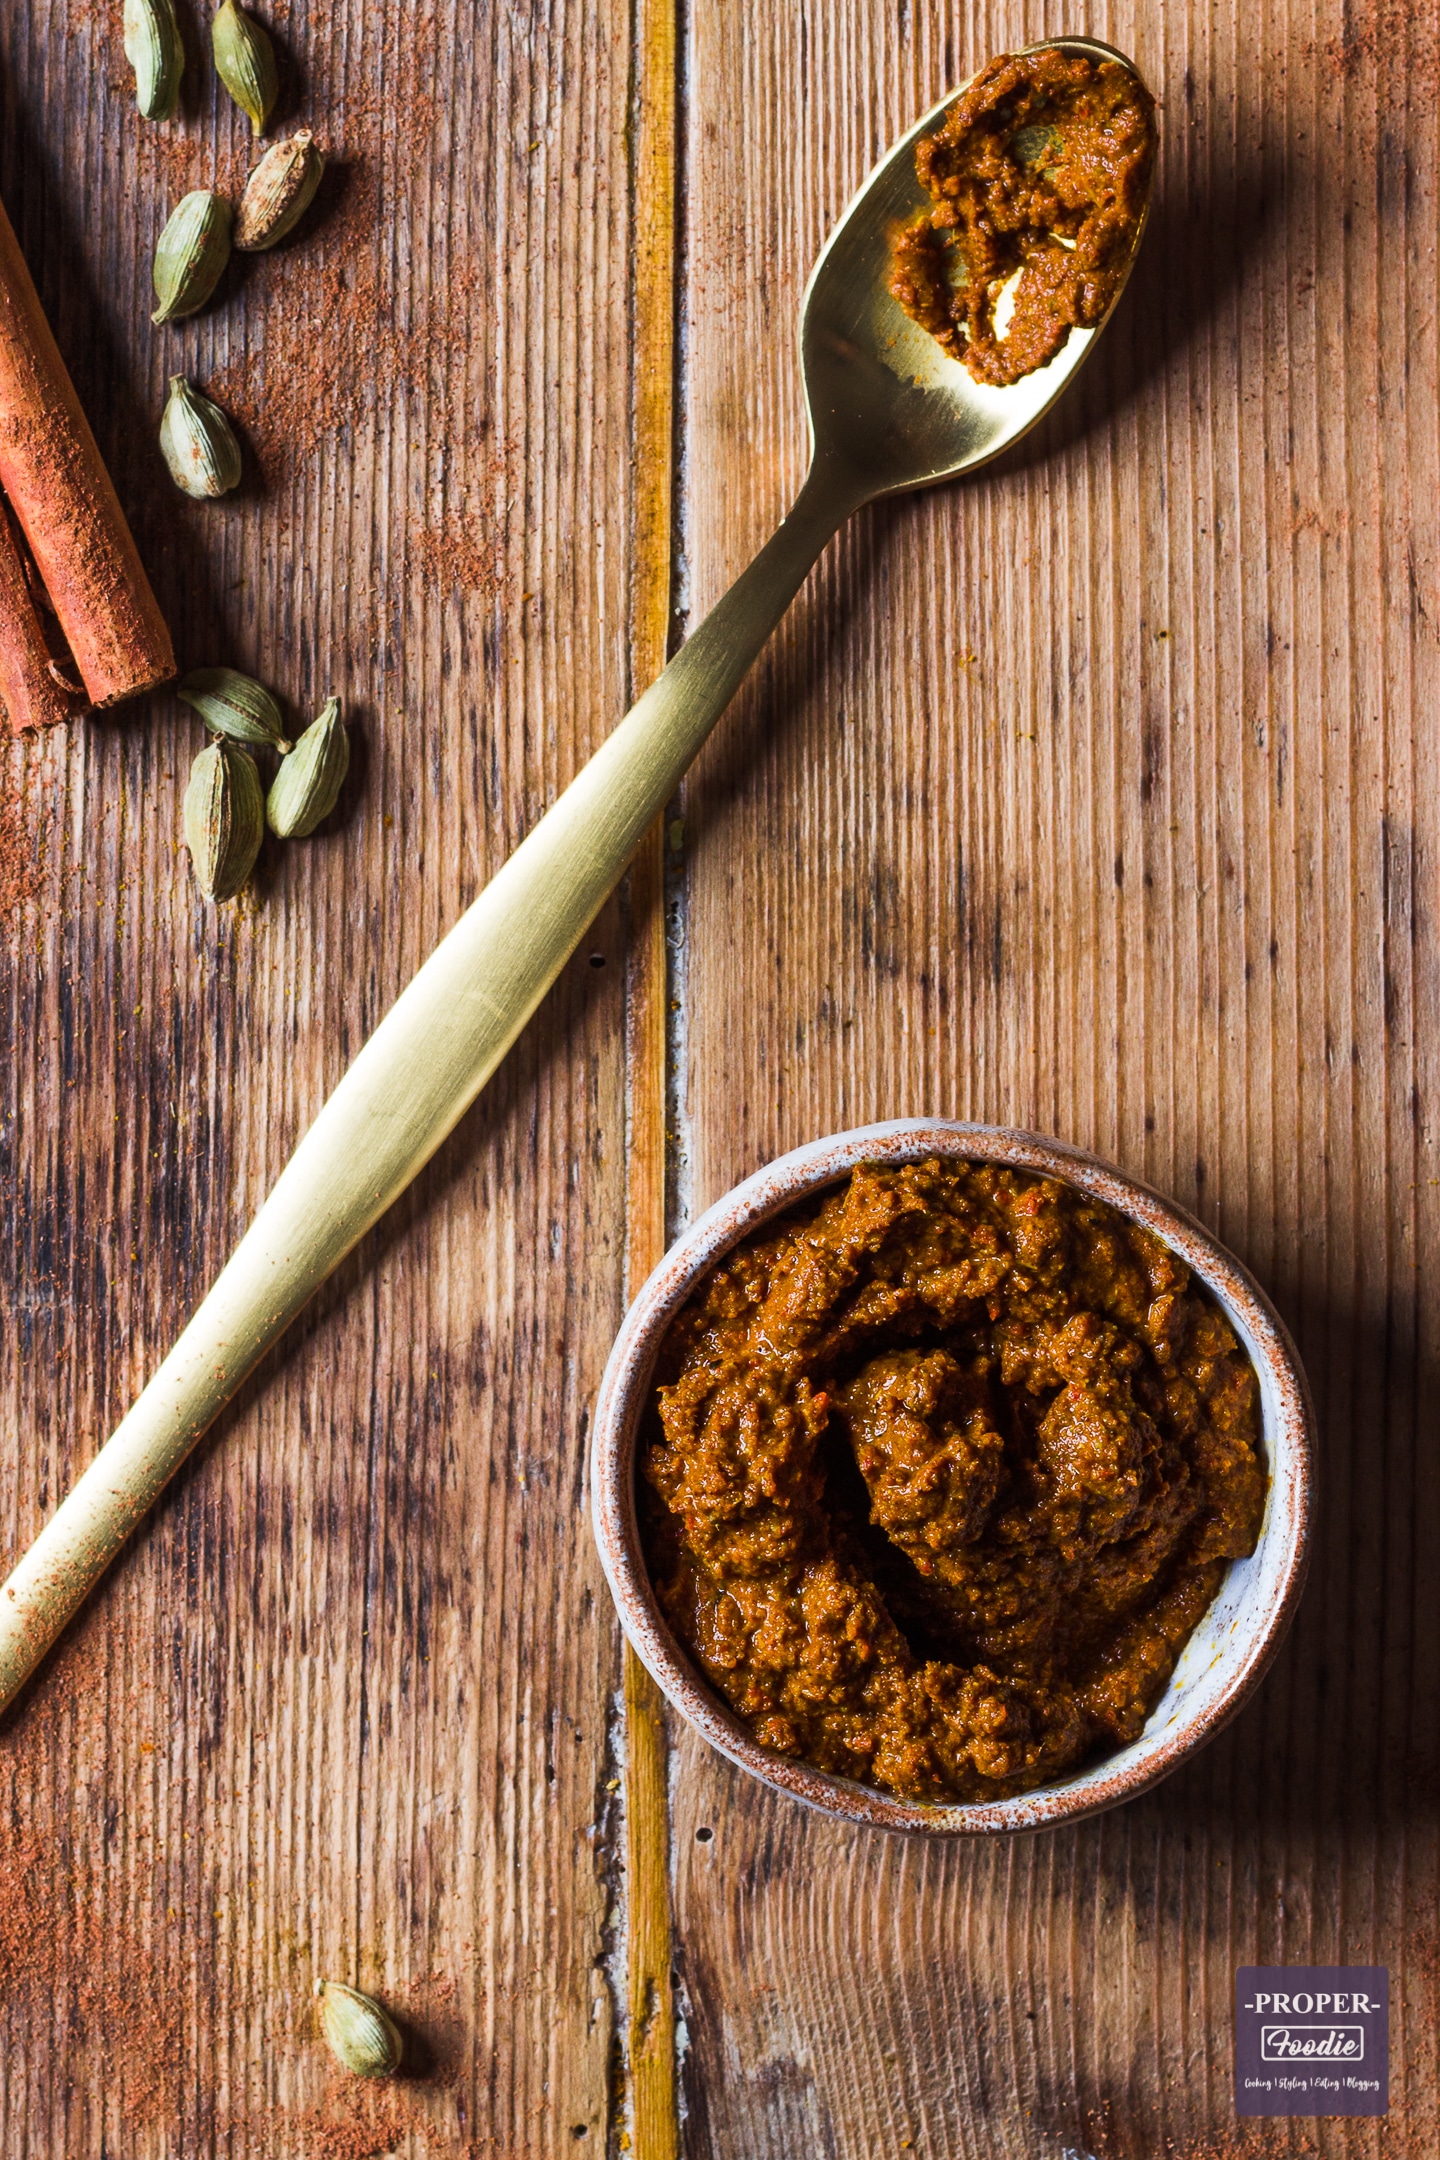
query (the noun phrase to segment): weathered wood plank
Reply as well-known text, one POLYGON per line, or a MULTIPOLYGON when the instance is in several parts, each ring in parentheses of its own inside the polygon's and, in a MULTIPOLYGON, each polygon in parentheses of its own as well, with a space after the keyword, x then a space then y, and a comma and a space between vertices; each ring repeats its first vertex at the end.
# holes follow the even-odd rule
POLYGON ((1087 28, 1133 51, 1166 105, 1157 218, 1133 289, 1081 389, 1036 438, 986 478, 862 516, 836 545, 687 790, 688 1149, 698 1207, 787 1145, 875 1117, 927 1110, 1039 1127, 1098 1148, 1189 1203, 1256 1267, 1297 1329, 1323 1416, 1322 1520, 1311 1590, 1293 1637, 1257 1702, 1191 1767, 1146 1801, 1068 1833, 946 1850, 850 1833, 765 1796, 682 1732, 678 1736, 676 1928, 686 1997, 690 2156, 916 2153, 956 2160, 1094 2154, 1409 2153, 1433 2143, 1436 1640, 1423 1615, 1440 1505, 1430 1428, 1440 1369, 1431 1277, 1439 1248, 1434 881, 1437 817, 1436 37, 1430 16, 1400 7, 974 4, 929 12, 845 0, 832 10, 699 10, 690 21, 685 550, 698 614, 765 538, 802 475, 804 433, 793 332, 803 279, 827 228, 878 153, 920 109, 996 50, 1060 28, 1087 28), (1230 1994, 1237 1962, 1379 1961, 1394 1977, 1394 2104, 1388 2123, 1260 2124, 1237 2143, 1230 2098, 1230 1994))
MULTIPOLYGON (((185 186, 244 173, 251 145, 199 56, 210 10, 181 4, 192 57, 181 120, 155 131, 133 114, 114 8, 41 0, 0 28, 0 184, 169 613, 184 662, 250 665, 310 713, 333 687, 356 713, 357 765, 333 830, 267 856, 252 899, 219 914, 197 902, 178 843, 178 800, 199 727, 169 699, 3 753, 11 829, 40 855, 36 892, 6 918, 1 1008, 5 1223, 0 1540, 6 1565, 134 1394, 371 1023, 624 707, 629 674, 630 215, 628 11, 570 4, 518 13, 471 0, 381 8, 298 0, 270 9, 288 61, 284 122, 312 119, 336 157, 312 222, 291 247, 234 266, 214 309, 161 333, 148 324, 148 255, 165 212, 185 186), (174 493, 154 442, 167 374, 182 367, 237 409, 255 457, 239 497, 193 506, 174 493)), ((218 1429, 73 1630, 61 1659, 0 1732, 0 2147, 20 2160, 99 2154, 571 2154, 606 2140, 615 2013, 604 1964, 612 1892, 618 1635, 581 1516, 585 1414, 620 1307, 624 1210, 623 925, 612 907, 479 1108, 218 1429), (377 1987, 415 2027, 430 2073, 371 2095, 338 2086, 305 2025, 319 1972, 377 1987)))
MULTIPOLYGON (((634 465, 631 558, 633 689, 637 694, 663 670, 667 656, 672 588, 677 164, 677 21, 674 0, 643 0, 637 10, 633 133, 635 169, 634 366, 634 465)), ((626 2105, 613 2128, 637 2160, 679 2160, 677 2037, 672 1975, 668 1761, 664 1698, 629 1645, 624 1652, 625 1855, 624 1920, 626 2105)), ((632 1296, 663 1256, 666 1240, 667 971, 663 819, 645 836, 627 883, 630 960, 627 994, 626 1292, 632 1296)))

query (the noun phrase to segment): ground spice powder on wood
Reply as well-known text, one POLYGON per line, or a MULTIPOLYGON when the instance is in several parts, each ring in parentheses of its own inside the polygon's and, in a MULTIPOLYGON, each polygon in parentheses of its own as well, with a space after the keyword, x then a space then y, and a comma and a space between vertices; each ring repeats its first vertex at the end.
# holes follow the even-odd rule
POLYGON ((39 894, 44 884, 44 857, 43 830, 28 817, 26 796, 12 778, 0 772, 0 916, 10 916, 39 894))

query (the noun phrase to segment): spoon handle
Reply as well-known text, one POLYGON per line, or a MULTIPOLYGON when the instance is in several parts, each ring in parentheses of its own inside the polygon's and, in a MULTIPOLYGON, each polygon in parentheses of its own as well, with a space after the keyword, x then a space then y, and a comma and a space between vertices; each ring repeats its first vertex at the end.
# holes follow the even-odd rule
POLYGON ((859 499, 841 475, 814 467, 789 517, 433 953, 358 1054, 308 1130, 221 1275, 134 1406, 67 1496, 0 1590, 0 1710, 8 1704, 191 1448, 311 1295, 418 1173, 497 1069, 622 874, 640 838, 664 806, 822 550, 859 499))

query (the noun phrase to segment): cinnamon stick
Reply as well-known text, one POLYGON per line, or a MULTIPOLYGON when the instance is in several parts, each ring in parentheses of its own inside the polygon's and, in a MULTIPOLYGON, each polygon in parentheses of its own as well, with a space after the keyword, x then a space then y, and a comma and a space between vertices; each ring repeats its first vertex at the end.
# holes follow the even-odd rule
POLYGON ((56 676, 44 633, 28 585, 24 567, 7 519, 0 507, 0 697, 12 732, 49 725, 65 720, 77 708, 74 696, 64 690, 56 676))
POLYGON ((93 706, 106 707, 170 679, 176 668, 168 630, 146 576, 115 491, 54 339, 8 217, 0 204, 0 483, 18 519, 93 706))

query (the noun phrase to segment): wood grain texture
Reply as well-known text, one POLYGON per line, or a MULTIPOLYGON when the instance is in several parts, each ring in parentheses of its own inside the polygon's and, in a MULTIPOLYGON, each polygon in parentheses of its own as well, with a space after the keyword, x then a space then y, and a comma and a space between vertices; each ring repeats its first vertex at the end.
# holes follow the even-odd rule
MULTIPOLYGON (((635 403, 631 551, 633 690, 638 694, 664 669, 672 613, 677 152, 676 0, 642 0, 636 12, 633 114, 635 233, 633 312, 635 403)), ((624 1651, 624 1844, 625 2104, 613 2124, 617 2136, 628 2136, 634 2160, 678 2160, 678 2082, 670 1894, 669 1764, 664 1699, 629 1645, 624 1651)), ((667 982, 664 818, 644 838, 628 880, 626 1292, 631 1297, 663 1257, 666 1242, 667 982)))
MULTIPOLYGON (((221 912, 199 902, 179 847, 179 797, 201 730, 170 700, 5 751, 7 831, 19 856, 0 1002, 5 1298, 0 1347, 0 1554, 6 1566, 137 1391, 279 1169, 299 1131, 400 986, 625 707, 630 665, 630 25, 626 8, 506 9, 471 0, 384 7, 302 0, 269 8, 286 67, 281 126, 311 119, 333 156, 315 211, 290 246, 234 264, 212 309, 162 332, 149 325, 149 252, 177 195, 213 177, 232 188, 254 153, 202 56, 209 9, 180 4, 191 56, 180 120, 157 130, 135 116, 112 6, 41 0, 0 28, 0 185, 188 665, 248 666, 309 715, 333 688, 355 716, 356 757, 339 814, 314 841, 269 848, 249 899, 221 912), (181 368, 238 413, 251 464, 236 498, 192 505, 171 487, 155 441, 167 375, 181 368)), ((624 934, 612 905, 481 1104, 207 1440, 0 1736, 0 2149, 19 2160, 100 2156, 573 2155, 606 2142, 616 2016, 607 1970, 617 1859, 619 1639, 583 1519, 586 1411, 621 1307, 625 1191, 624 934), (341 2083, 311 2031, 309 1991, 320 1973, 379 1991, 412 2032, 416 2075, 375 2091, 341 2083)))
POLYGON ((834 547, 686 789, 687 1146, 697 1208, 788 1145, 878 1117, 929 1111, 1034 1127, 1097 1149, 1194 1207, 1257 1270, 1295 1328, 1322 1413, 1321 1522, 1309 1597, 1275 1672, 1236 1726, 1152 1797, 1072 1831, 946 1849, 845 1830, 766 1795, 679 1731, 675 1834, 690 2160, 1101 2155, 1406 2154, 1434 2150, 1437 1639, 1430 1599, 1440 1531, 1437 1143, 1437 480, 1437 56, 1434 12, 1369 0, 1260 7, 984 0, 927 10, 847 0, 821 12, 764 1, 691 13, 687 59, 685 545, 693 610, 706 608, 769 532, 802 477, 805 433, 793 334, 804 277, 829 225, 884 147, 927 105, 999 49, 1061 29, 1089 30, 1133 52, 1165 105, 1156 217, 1130 294, 1081 386, 1033 439, 985 477, 860 516, 834 547), (1233 2123, 1230 2062, 1233 1969, 1248 1962, 1382 1962, 1393 1973, 1393 2109, 1387 2122, 1233 2123))

